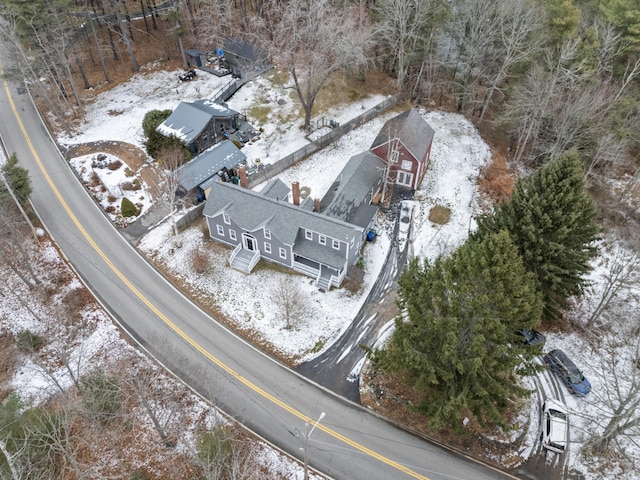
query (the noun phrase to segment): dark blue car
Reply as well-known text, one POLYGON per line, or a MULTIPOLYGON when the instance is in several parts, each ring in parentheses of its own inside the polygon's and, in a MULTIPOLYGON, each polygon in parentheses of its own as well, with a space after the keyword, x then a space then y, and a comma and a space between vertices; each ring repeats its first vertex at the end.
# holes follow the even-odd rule
POLYGON ((591 389, 590 382, 586 379, 582 373, 563 351, 557 349, 551 351, 545 355, 544 360, 548 368, 557 375, 566 385, 571 392, 579 396, 585 396, 591 389))

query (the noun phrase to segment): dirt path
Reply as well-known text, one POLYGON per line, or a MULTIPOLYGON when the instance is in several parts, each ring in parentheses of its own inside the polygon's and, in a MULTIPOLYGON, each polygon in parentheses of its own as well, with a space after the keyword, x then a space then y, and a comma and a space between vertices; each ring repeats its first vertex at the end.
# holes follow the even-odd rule
POLYGON ((155 162, 151 161, 147 154, 142 149, 135 145, 129 143, 113 140, 115 141, 102 141, 90 142, 69 146, 67 149, 67 156, 70 158, 101 153, 106 153, 115 156, 124 162, 134 172, 140 175, 149 187, 149 192, 155 200, 158 193, 158 186, 162 181, 162 176, 155 162))

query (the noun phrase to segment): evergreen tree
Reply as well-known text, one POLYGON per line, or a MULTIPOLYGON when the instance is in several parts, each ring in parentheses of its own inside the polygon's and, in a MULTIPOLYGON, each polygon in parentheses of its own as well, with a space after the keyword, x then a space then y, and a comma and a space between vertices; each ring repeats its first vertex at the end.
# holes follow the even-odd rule
POLYGON ((132 217, 136 215, 138 211, 137 207, 126 197, 123 197, 121 201, 121 212, 122 216, 126 218, 128 217, 132 217))
POLYGON ((567 309, 567 299, 582 292, 586 282, 585 276, 591 269, 589 262, 598 254, 594 243, 600 230, 595 223, 596 208, 586 191, 582 166, 577 153, 568 153, 544 166, 526 179, 518 181, 511 199, 497 207, 492 215, 486 215, 478 220, 479 226, 474 238, 506 229, 517 246, 527 270, 534 273, 537 279, 537 288, 542 293, 545 319, 559 319, 563 309, 567 309))
POLYGON ((415 259, 402 275, 400 281, 400 306, 407 315, 396 320, 396 329, 388 347, 375 353, 375 358, 381 368, 403 374, 406 381, 423 396, 415 408, 429 416, 431 426, 434 430, 447 423, 459 430, 464 416, 474 416, 482 425, 487 421, 502 423, 509 397, 526 395, 527 391, 517 385, 516 369, 528 374, 536 369, 533 359, 537 353, 517 340, 516 330, 533 328, 539 323, 542 306, 533 275, 527 272, 507 231, 488 235, 479 241, 468 241, 449 258, 421 265, 415 259))
MULTIPOLYGON (((146 138, 145 143, 145 147, 148 154, 152 157, 157 159, 163 150, 167 149, 173 145, 178 145, 183 146, 182 142, 175 136, 166 137, 156 131, 156 128, 171 115, 172 110, 168 109, 166 110, 151 110, 145 114, 142 125, 144 134, 146 138)), ((185 153, 188 157, 188 152, 185 148, 185 153)))
POLYGON ((2 168, 6 180, 19 202, 24 205, 28 201, 32 191, 31 183, 28 170, 22 167, 18 166, 18 160, 16 154, 13 153, 2 168))

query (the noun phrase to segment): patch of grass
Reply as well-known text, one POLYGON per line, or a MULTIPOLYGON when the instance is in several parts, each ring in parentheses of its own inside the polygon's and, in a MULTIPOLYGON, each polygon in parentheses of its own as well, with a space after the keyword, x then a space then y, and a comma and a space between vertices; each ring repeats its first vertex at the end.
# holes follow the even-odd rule
POLYGON ((268 117, 272 110, 272 108, 270 105, 266 105, 260 104, 262 105, 256 105, 249 108, 248 112, 248 116, 253 119, 260 123, 268 123, 268 117))
POLYGON ((448 223, 450 218, 451 212, 450 208, 439 205, 435 205, 429 212, 429 221, 436 224, 443 225, 448 223))
POLYGON ((267 78, 273 83, 277 85, 285 85, 289 77, 289 73, 285 70, 271 69, 267 75, 267 78))
POLYGON ((313 353, 317 353, 321 351, 323 349, 325 342, 322 340, 317 340, 312 350, 313 353))

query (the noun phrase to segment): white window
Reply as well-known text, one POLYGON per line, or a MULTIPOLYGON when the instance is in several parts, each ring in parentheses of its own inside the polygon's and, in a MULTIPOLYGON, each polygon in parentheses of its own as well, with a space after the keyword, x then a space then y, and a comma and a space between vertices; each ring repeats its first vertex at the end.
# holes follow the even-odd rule
POLYGON ((237 239, 236 232, 235 230, 231 230, 230 228, 229 233, 229 235, 230 239, 235 241, 237 239))
POLYGON ((340 242, 338 240, 334 239, 333 238, 332 244, 332 248, 338 250, 340 249, 340 242))
POLYGON ((279 248, 279 254, 280 258, 286 259, 286 250, 283 248, 279 248))
POLYGON ((401 165, 402 170, 411 171, 412 169, 413 164, 412 163, 410 160, 403 160, 402 163, 402 167, 401 165))
POLYGON ((264 233, 264 238, 268 240, 272 239, 271 238, 271 234, 270 230, 265 228, 264 233))
POLYGON ((396 183, 400 185, 405 185, 403 186, 411 187, 412 185, 413 174, 407 172, 399 171, 398 171, 396 183))
POLYGON ((264 248, 265 252, 270 254, 272 252, 271 245, 270 243, 266 242, 264 244, 264 248))
POLYGON ((319 243, 322 245, 326 245, 326 236, 323 235, 319 235, 319 243))
POLYGON ((390 162, 393 163, 397 163, 399 158, 399 153, 397 150, 393 150, 390 154, 390 162))
POLYGON ((224 236, 224 229, 221 225, 217 225, 217 234, 220 236, 224 236))
POLYGON ((223 220, 225 224, 230 224, 230 218, 228 214, 224 213, 223 214, 223 220))
POLYGON ((313 239, 313 235, 312 231, 309 230, 305 230, 305 237, 307 240, 311 240, 313 239))

